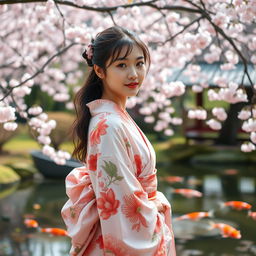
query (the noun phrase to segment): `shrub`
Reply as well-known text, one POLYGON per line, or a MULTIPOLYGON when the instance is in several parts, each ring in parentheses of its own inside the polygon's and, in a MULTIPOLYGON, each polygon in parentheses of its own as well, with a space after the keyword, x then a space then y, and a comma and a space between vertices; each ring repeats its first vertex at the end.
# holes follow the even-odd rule
POLYGON ((3 152, 3 145, 18 133, 18 129, 17 129, 14 131, 8 131, 4 129, 2 124, 0 124, 0 154, 4 153, 3 152))
POLYGON ((58 150, 61 144, 66 141, 71 140, 69 133, 70 128, 74 120, 74 115, 66 112, 47 112, 49 121, 51 119, 52 119, 56 120, 57 124, 55 129, 53 129, 50 135, 52 143, 52 146, 57 150, 58 150))
POLYGON ((20 178, 18 174, 13 170, 9 167, 2 165, 0 165, 0 184, 7 184, 16 182, 20 180, 20 178))

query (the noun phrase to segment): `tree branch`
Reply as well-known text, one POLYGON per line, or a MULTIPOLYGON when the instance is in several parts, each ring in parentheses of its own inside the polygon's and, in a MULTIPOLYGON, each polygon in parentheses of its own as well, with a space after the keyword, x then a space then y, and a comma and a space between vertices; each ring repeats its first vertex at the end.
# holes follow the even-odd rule
MULTIPOLYGON (((120 5, 111 7, 94 7, 86 5, 78 5, 70 1, 53 0, 57 3, 57 4, 70 6, 73 7, 86 10, 100 12, 105 12, 116 11, 119 7, 126 8, 130 8, 134 6, 148 6, 155 9, 160 10, 161 10, 184 11, 192 13, 201 13, 197 9, 189 8, 181 6, 171 6, 167 5, 163 7, 158 7, 157 5, 153 4, 159 0, 153 0, 145 2, 141 2, 124 5, 120 5)), ((0 0, 0 5, 7 4, 30 3, 34 3, 47 2, 47 0, 0 0)))
POLYGON ((78 45, 78 43, 71 43, 71 44, 59 51, 49 58, 40 69, 36 71, 33 75, 17 85, 10 88, 9 90, 0 100, 1 101, 3 100, 10 95, 13 89, 21 86, 31 80, 35 78, 39 74, 44 72, 44 70, 49 63, 56 57, 62 54, 70 48, 74 46, 74 45, 78 45))

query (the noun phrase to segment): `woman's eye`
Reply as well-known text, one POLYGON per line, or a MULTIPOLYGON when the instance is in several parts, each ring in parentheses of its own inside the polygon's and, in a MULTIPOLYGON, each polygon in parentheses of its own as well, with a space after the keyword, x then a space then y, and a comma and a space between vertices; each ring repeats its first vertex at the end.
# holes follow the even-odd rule
POLYGON ((139 63, 138 61, 137 66, 143 66, 144 64, 144 62, 142 61, 140 62, 139 63))
POLYGON ((126 65, 125 63, 121 63, 116 66, 123 68, 127 66, 126 65))

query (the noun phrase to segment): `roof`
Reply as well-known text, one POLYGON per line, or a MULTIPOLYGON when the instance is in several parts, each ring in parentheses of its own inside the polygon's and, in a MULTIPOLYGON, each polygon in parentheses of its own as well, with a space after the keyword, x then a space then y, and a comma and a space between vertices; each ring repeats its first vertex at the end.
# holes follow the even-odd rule
MULTIPOLYGON (((220 67, 223 63, 217 62, 219 63, 208 64, 210 63, 200 62, 202 63, 197 63, 201 68, 201 72, 203 75, 203 77, 201 77, 197 80, 193 82, 190 81, 189 77, 184 74, 186 70, 180 69, 172 69, 173 73, 169 78, 168 80, 171 81, 182 81, 185 85, 190 86, 206 81, 208 82, 210 86, 217 86, 214 82, 214 81, 217 77, 221 77, 225 78, 229 82, 233 81, 239 84, 241 83, 244 72, 244 67, 242 63, 235 64, 236 68, 237 69, 231 70, 221 70, 220 67)), ((252 64, 248 64, 248 71, 251 78, 251 80, 255 85, 256 83, 256 69, 252 64)), ((248 87, 252 86, 251 85, 246 75, 244 78, 244 86, 248 87)))

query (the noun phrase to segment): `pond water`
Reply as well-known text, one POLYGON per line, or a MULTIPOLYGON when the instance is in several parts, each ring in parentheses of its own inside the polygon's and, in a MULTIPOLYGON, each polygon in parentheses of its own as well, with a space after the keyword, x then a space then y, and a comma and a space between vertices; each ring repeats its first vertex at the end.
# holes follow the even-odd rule
MULTIPOLYGON (((158 189, 164 193, 172 204, 174 232, 176 237, 177 256, 201 255, 208 256, 251 256, 256 255, 256 221, 248 217, 246 211, 238 211, 225 208, 220 208, 220 202, 234 200, 245 201, 253 205, 253 211, 256 211, 256 167, 252 166, 243 166, 234 168, 234 166, 206 165, 171 165, 158 163, 158 167, 159 182, 158 189), (195 211, 208 211, 214 208, 214 216, 211 220, 215 222, 224 222, 233 226, 241 231, 242 238, 238 240, 229 238, 222 238, 216 230, 209 230, 209 221, 205 219, 197 222, 187 221, 189 220, 178 221, 174 218, 184 214, 195 211), (186 188, 197 189, 203 193, 203 197, 199 198, 187 198, 181 195, 173 193, 173 188, 186 188), (171 184, 161 179, 161 176, 176 175, 184 177, 183 183, 179 183, 171 184)), ((65 194, 64 181, 60 181, 39 179, 36 179, 32 182, 21 183, 16 190, 7 187, 5 191, 0 191, 0 256, 67 256, 70 248, 70 240, 66 237, 56 237, 41 233, 34 230, 26 228, 23 223, 24 217, 32 217, 36 218, 41 226, 65 228, 65 227, 60 215, 60 210, 67 199, 65 194)))

